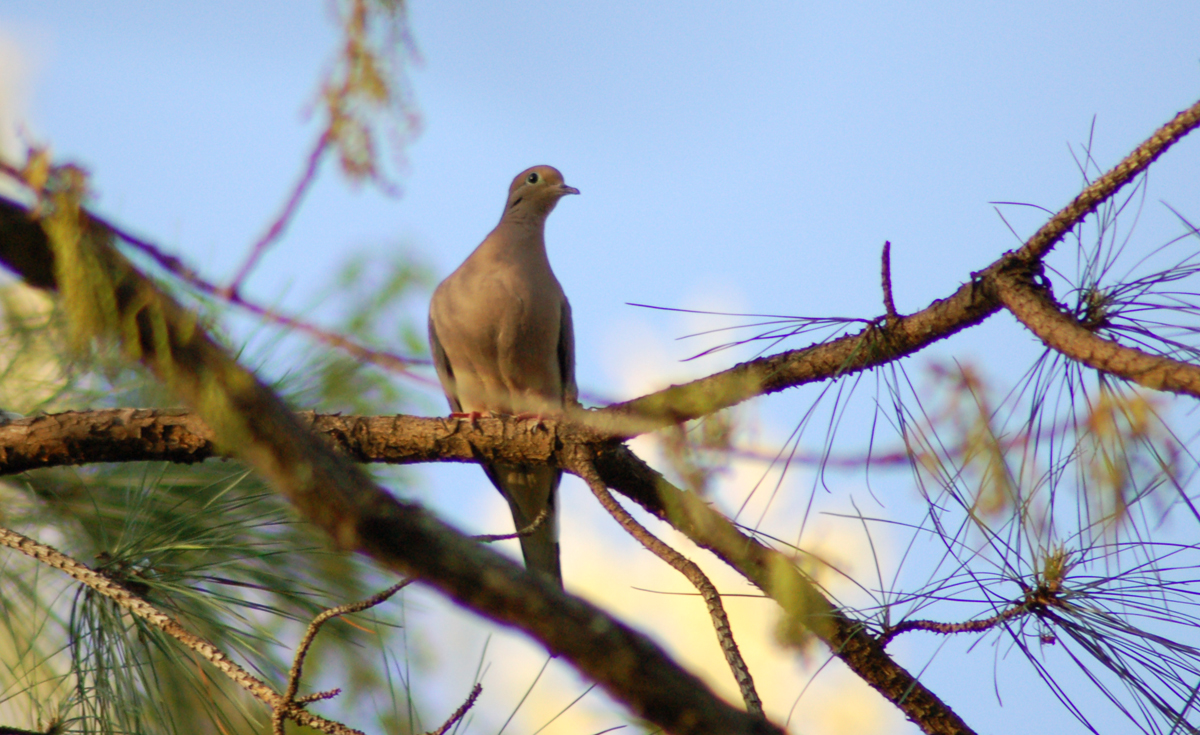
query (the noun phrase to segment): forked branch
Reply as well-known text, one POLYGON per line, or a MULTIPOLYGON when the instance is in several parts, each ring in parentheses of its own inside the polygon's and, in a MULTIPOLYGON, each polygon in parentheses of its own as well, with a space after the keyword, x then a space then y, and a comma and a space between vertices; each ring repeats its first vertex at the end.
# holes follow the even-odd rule
POLYGON ((331 698, 340 693, 339 689, 298 697, 299 686, 302 678, 304 661, 320 629, 327 621, 340 616, 363 611, 382 603, 410 584, 413 580, 405 580, 364 600, 327 609, 317 615, 309 625, 295 652, 292 667, 289 673, 288 686, 279 703, 272 707, 272 727, 275 735, 284 735, 285 720, 295 719, 295 711, 302 711, 306 705, 313 702, 331 698))

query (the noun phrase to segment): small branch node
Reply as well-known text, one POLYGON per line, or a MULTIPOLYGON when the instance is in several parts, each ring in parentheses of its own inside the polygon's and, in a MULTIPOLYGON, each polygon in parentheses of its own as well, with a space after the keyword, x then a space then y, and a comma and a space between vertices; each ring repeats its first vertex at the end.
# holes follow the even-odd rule
POLYGON ((410 578, 361 601, 346 604, 327 609, 317 615, 309 625, 297 649, 289 676, 288 686, 282 697, 272 704, 272 726, 274 735, 284 735, 284 724, 287 719, 294 719, 297 712, 302 711, 303 707, 311 702, 329 699, 341 693, 340 688, 299 697, 297 696, 303 670, 304 661, 321 627, 328 621, 334 618, 366 610, 383 602, 412 582, 410 578))
POLYGON ((888 325, 893 324, 899 320, 899 316, 894 303, 891 276, 890 251, 891 245, 890 241, 885 241, 882 251, 881 262, 881 271, 883 295, 885 309, 888 325))

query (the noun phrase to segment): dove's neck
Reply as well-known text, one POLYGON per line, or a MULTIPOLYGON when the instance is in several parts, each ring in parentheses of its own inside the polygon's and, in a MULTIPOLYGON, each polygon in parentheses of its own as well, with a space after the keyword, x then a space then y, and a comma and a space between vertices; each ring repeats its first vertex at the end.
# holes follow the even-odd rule
POLYGON ((505 216, 485 241, 483 246, 492 251, 491 256, 499 260, 529 264, 544 264, 549 267, 544 238, 544 217, 517 218, 505 216))
POLYGON ((523 226, 540 229, 544 227, 545 222, 554 206, 544 207, 531 206, 534 203, 523 203, 505 211, 499 224, 519 224, 523 226))

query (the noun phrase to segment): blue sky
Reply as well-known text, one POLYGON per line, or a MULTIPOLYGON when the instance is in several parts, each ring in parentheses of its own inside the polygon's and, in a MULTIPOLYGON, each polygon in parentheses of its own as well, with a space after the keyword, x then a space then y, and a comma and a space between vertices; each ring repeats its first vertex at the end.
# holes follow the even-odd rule
MULTIPOLYGON (((1200 15, 1194 2, 820 3, 546 3, 413 3, 410 26, 421 59, 409 72, 424 130, 406 150, 398 199, 346 184, 329 165, 283 241, 270 251, 247 285, 251 298, 301 309, 349 254, 410 251, 441 276, 453 269, 495 224, 511 176, 533 163, 556 165, 583 196, 564 201, 551 217, 547 233, 551 260, 575 310, 580 386, 614 398, 723 367, 752 353, 723 353, 698 363, 677 362, 712 344, 671 338, 725 322, 647 312, 626 302, 698 309, 869 318, 881 313, 878 257, 883 240, 891 240, 897 306, 903 313, 950 293, 974 271, 1018 244, 989 201, 1021 201, 1058 209, 1077 193, 1082 179, 1068 149, 1087 140, 1095 118, 1093 157, 1106 169, 1195 98, 1200 80, 1200 15)), ((0 15, 10 110, 34 139, 91 169, 100 212, 178 253, 215 280, 227 279, 283 200, 318 130, 303 116, 335 51, 337 33, 324 2, 68 4, 5 0, 0 15)), ((999 720, 1009 732, 1026 722, 1072 734, 1083 729, 1044 693, 1023 694, 1021 668, 1005 669, 1003 652, 976 653, 964 662, 984 684, 973 688, 953 669, 960 653, 941 652, 931 685, 983 731, 999 720), (1011 692, 1000 707, 991 685, 994 665, 1003 672, 996 691, 1011 692)), ((1200 143, 1193 137, 1154 166, 1138 239, 1161 243, 1180 232, 1160 198, 1195 215, 1200 195, 1200 143)), ((1002 314, 940 350, 973 360, 1006 386, 1039 346, 1002 314)), ((799 392, 754 406, 764 447, 787 435, 813 394, 799 392)), ((427 472, 428 486, 462 485, 483 503, 499 504, 476 468, 427 472)), ((1035 210, 1004 208, 1018 234, 1030 235, 1043 220, 1035 210)), ((566 511, 603 525, 579 487, 565 495, 566 511)), ((886 714, 861 731, 911 732, 913 728, 886 714)), ((564 570, 589 565, 564 540, 564 570)), ((843 725, 800 725, 796 731, 834 732, 843 725)), ((426 410, 444 410, 435 395, 426 410)))

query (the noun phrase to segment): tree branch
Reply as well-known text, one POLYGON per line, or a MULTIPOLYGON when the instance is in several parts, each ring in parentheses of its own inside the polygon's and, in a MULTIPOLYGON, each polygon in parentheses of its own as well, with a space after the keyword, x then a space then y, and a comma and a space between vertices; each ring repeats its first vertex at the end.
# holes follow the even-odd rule
MULTIPOLYGON (((743 534, 733 523, 701 498, 676 488, 623 445, 610 445, 594 452, 595 465, 603 483, 629 497, 649 512, 674 527, 703 549, 708 549, 775 600, 786 614, 783 632, 794 643, 802 642, 808 634, 816 634, 848 667, 930 735, 970 735, 974 732, 953 710, 887 654, 861 621, 849 617, 833 606, 788 557, 743 534)), ((567 466, 581 459, 567 460, 567 466)))
MULTIPOLYGON (((316 340, 343 351, 357 360, 374 364, 382 368, 425 382, 432 382, 412 372, 412 366, 432 364, 429 359, 415 358, 384 350, 370 348, 345 336, 245 299, 236 286, 221 287, 203 278, 178 256, 167 252, 153 243, 124 230, 101 218, 95 216, 95 220, 111 231, 118 239, 148 256, 165 270, 197 291, 241 308, 262 319, 288 329, 303 333, 316 340)), ((0 196, 0 235, 7 237, 20 235, 6 226, 10 224, 19 226, 19 222, 10 222, 8 218, 19 215, 23 207, 0 196)), ((0 160, 0 172, 21 182, 21 171, 0 160)), ((40 244, 30 242, 31 254, 38 259, 45 257, 43 253, 39 253, 40 244)), ((51 289, 51 280, 43 282, 26 281, 32 285, 51 289)))
POLYGON ((368 609, 384 602, 406 586, 411 584, 412 580, 405 580, 364 600, 338 606, 324 610, 311 621, 295 652, 293 664, 289 673, 287 688, 277 704, 272 707, 272 730, 275 735, 285 735, 285 720, 294 718, 295 711, 304 711, 304 707, 311 702, 331 698, 340 693, 339 689, 298 697, 299 686, 302 678, 304 661, 321 627, 329 620, 334 618, 368 609))
POLYGON ((1126 379, 1148 388, 1200 398, 1200 366, 1166 357, 1147 353, 1101 337, 1085 327, 1058 305, 1049 291, 1016 272, 1002 274, 996 281, 999 296, 1007 309, 1049 347, 1068 357, 1094 368, 1126 379))
POLYGON ((1147 169, 1149 165, 1200 124, 1200 100, 1165 124, 1109 171, 1085 188, 1072 202, 1057 213, 1031 237, 1014 256, 1027 264, 1039 261, 1069 232, 1081 221, 1138 175, 1147 169))
POLYGON ((326 129, 319 138, 309 155, 303 172, 293 187, 287 200, 282 209, 265 233, 253 245, 251 251, 226 290, 228 295, 236 296, 245 280, 267 248, 282 236, 285 229, 290 223, 302 199, 313 183, 318 166, 332 139, 332 130, 326 129))
MULTIPOLYGON (((189 464, 216 457, 232 458, 235 453, 219 449, 215 433, 197 413, 181 409, 138 409, 125 408, 67 412, 11 420, 0 424, 0 476, 34 469, 105 462, 164 461, 189 464)), ((482 418, 473 423, 458 420, 399 415, 362 417, 302 412, 293 415, 298 424, 318 437, 339 454, 360 462, 403 464, 440 461, 476 462, 482 459, 506 462, 553 462, 558 446, 580 441, 579 430, 548 418, 540 422, 503 417, 482 418)))
POLYGON ((624 510, 610 494, 591 463, 582 463, 571 469, 586 482, 600 503, 626 531, 646 548, 679 572, 695 586, 706 603, 721 647, 748 710, 763 717, 762 703, 755 688, 752 676, 737 646, 720 596, 715 587, 698 565, 656 537, 624 510))

